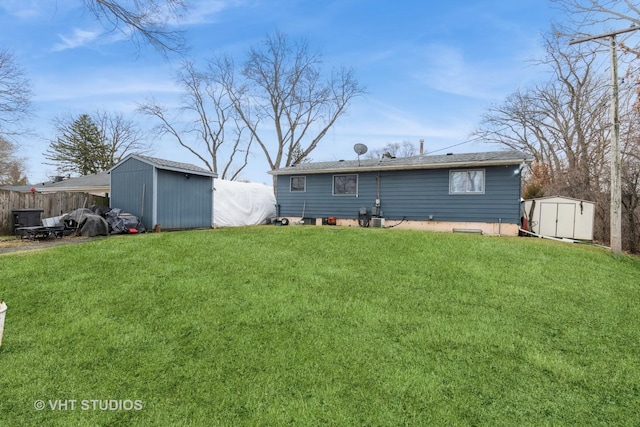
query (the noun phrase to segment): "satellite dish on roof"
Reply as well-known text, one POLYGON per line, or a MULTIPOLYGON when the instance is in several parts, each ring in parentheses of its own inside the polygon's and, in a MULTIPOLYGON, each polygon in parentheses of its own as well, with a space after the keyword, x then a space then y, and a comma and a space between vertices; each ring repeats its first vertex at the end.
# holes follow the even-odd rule
POLYGON ((355 152, 359 155, 365 154, 368 150, 368 147, 364 144, 358 143, 356 144, 355 144, 353 148, 355 152))
POLYGON ((358 156, 358 161, 360 167, 360 155, 364 154, 367 152, 368 148, 365 144, 360 143, 356 143, 353 148, 355 152, 356 152, 358 156))

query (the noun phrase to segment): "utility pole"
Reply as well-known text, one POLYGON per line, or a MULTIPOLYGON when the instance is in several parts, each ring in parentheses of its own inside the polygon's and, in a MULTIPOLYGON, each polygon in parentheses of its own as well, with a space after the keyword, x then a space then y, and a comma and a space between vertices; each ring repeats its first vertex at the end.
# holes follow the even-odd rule
POLYGON ((569 45, 575 44, 608 37, 610 39, 611 81, 611 121, 612 127, 611 150, 611 176, 610 181, 611 193, 610 216, 610 240, 611 252, 616 255, 620 254, 622 249, 621 212, 621 165, 620 142, 619 101, 617 48, 616 35, 626 33, 640 29, 635 25, 626 29, 569 41, 569 45))

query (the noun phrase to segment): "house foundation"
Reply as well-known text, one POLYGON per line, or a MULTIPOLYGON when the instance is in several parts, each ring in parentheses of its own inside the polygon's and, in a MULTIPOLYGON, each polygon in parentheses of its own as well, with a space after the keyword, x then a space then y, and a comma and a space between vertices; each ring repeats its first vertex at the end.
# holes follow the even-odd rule
MULTIPOLYGON (((506 223, 462 222, 440 221, 405 221, 385 219, 384 228, 410 229, 414 230, 467 233, 475 233, 492 236, 518 236, 519 227, 518 224, 506 223)), ((287 217, 291 224, 299 224, 323 226, 323 218, 313 218, 314 223, 309 224, 309 218, 304 219, 300 217, 287 217)), ((336 218, 336 226, 355 227, 359 227, 358 219, 336 218)))

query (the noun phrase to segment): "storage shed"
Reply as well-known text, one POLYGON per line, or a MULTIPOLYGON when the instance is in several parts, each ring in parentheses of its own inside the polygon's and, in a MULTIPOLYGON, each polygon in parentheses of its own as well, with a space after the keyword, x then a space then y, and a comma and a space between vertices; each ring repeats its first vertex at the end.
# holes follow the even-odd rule
POLYGON ((593 229, 595 210, 595 203, 589 201, 558 196, 524 200, 524 216, 528 219, 529 231, 539 235, 561 238, 568 238, 588 241, 593 240, 593 229))
POLYGON ((110 169, 111 208, 119 208, 140 218, 148 230, 152 230, 157 224, 163 229, 178 229, 205 228, 213 226, 213 180, 217 174, 194 165, 140 155, 131 154, 110 169))

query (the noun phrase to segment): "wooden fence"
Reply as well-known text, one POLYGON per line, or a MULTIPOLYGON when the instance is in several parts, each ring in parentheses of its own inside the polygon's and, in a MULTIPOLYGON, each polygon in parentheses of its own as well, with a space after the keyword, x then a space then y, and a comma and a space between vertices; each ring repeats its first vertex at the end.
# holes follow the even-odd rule
POLYGON ((42 218, 54 217, 84 207, 89 207, 94 205, 105 206, 109 206, 109 201, 108 197, 96 196, 88 193, 68 192, 44 193, 24 193, 0 189, 0 235, 9 235, 13 234, 13 218, 12 211, 19 209, 43 209, 42 218))

